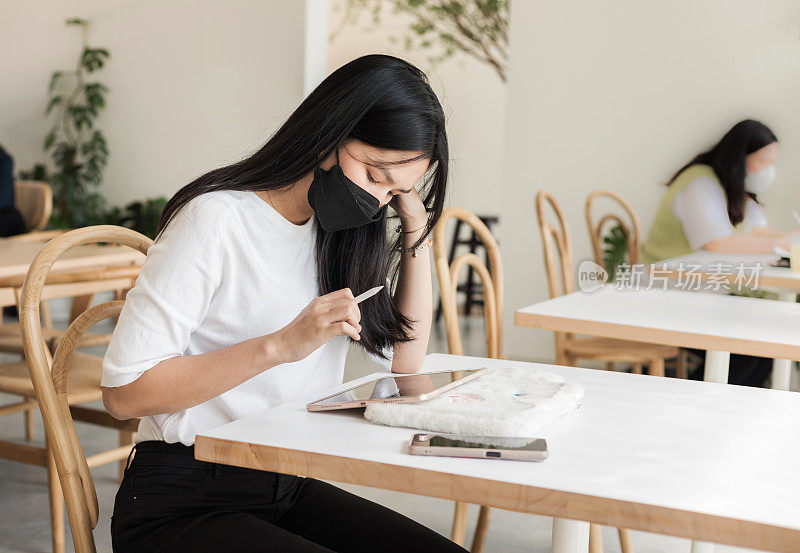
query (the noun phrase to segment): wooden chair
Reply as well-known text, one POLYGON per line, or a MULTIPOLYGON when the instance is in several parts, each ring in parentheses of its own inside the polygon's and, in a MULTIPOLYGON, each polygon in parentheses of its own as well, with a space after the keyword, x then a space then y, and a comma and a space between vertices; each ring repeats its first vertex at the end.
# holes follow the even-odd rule
MULTIPOLYGON (((631 204, 614 192, 609 190, 597 190, 588 195, 585 204, 585 216, 595 263, 604 267, 603 250, 603 238, 610 225, 619 226, 625 237, 627 245, 627 263, 632 266, 640 263, 640 256, 642 248, 642 235, 640 221, 631 204), (607 200, 614 206, 612 211, 606 213, 595 222, 593 218, 594 205, 601 199, 607 200)), ((681 350, 676 359, 676 376, 680 378, 687 378, 687 356, 685 350, 681 350)))
MULTIPOLYGON (((89 468, 114 461, 124 461, 129 454, 138 420, 118 421, 104 411, 82 407, 77 404, 101 399, 101 358, 74 351, 87 329, 99 321, 119 315, 124 301, 116 300, 91 307, 72 322, 56 346, 55 353, 51 356, 40 321, 40 306, 47 293, 49 272, 55 260, 71 248, 85 243, 104 242, 123 244, 145 253, 153 241, 133 230, 107 225, 72 230, 50 241, 35 258, 23 283, 19 303, 23 342, 27 366, 23 365, 26 375, 19 374, 19 366, 13 369, 21 394, 37 397, 46 430, 46 449, 17 445, 15 460, 46 466, 48 470, 54 550, 60 553, 64 548, 64 529, 62 497, 65 499, 75 551, 79 553, 96 552, 91 529, 97 524, 98 509, 96 494, 89 468), (81 421, 116 429, 119 433, 120 447, 88 457, 85 456, 75 430, 74 421, 81 421)), ((1 366, 0 382, 11 377, 7 366, 1 366)))
MULTIPOLYGON (((138 275, 139 266, 118 267, 99 267, 92 271, 61 272, 50 275, 47 283, 49 287, 57 288, 57 285, 74 285, 79 283, 81 292, 87 295, 72 299, 93 298, 96 293, 111 291, 115 293, 117 299, 123 299, 126 290, 130 288, 138 275), (111 286, 124 284, 126 288, 116 289, 111 286)), ((73 294, 66 294, 55 294, 47 293, 40 309, 44 339, 54 353, 57 342, 64 334, 63 330, 54 328, 47 301, 59 297, 68 297, 73 294)), ((24 350, 21 335, 20 323, 7 323, 0 325, 0 352, 22 354, 24 350)), ((111 337, 111 333, 88 333, 81 337, 78 347, 88 347, 107 344, 111 337)), ((0 288, 11 288, 18 297, 22 284, 22 279, 14 278, 0 278, 0 288)), ((78 313, 70 317, 70 322, 75 319, 78 313)))
MULTIPOLYGON (((441 304, 444 316, 449 353, 457 355, 464 354, 458 319, 458 311, 456 301, 458 282, 462 269, 470 267, 478 274, 483 290, 487 358, 504 358, 502 354, 502 325, 504 292, 503 285, 503 269, 498 244, 486 225, 473 213, 458 207, 446 208, 433 231, 433 241, 435 261, 441 297, 441 304), (455 219, 470 226, 485 248, 489 261, 489 268, 473 253, 462 254, 449 263, 445 235, 445 227, 449 219, 455 219)), ((480 553, 484 547, 491 516, 491 509, 485 506, 481 506, 471 551, 475 553, 480 553)), ((451 539, 459 544, 463 544, 465 538, 468 510, 468 503, 456 502, 451 539)), ((456 374, 453 378, 460 378, 461 374, 456 374)))
MULTIPOLYGON (((642 365, 648 365, 650 375, 664 376, 664 360, 679 355, 679 349, 675 347, 650 344, 632 341, 598 337, 577 337, 569 333, 555 332, 556 363, 564 365, 576 366, 578 359, 602 360, 606 362, 606 369, 613 370, 615 362, 633 363, 635 372, 641 372, 642 365)), ((570 230, 560 206, 551 194, 545 191, 538 191, 536 198, 536 210, 542 239, 550 298, 574 292, 574 272, 570 230), (548 204, 556 216, 557 226, 548 223, 546 213, 548 204)), ((590 553, 602 553, 601 526, 593 524, 590 527, 590 553)), ((618 528, 622 553, 632 553, 633 551, 628 530, 623 528, 618 528)))
MULTIPOLYGON (((62 229, 52 230, 43 230, 49 222, 52 213, 53 199, 52 189, 48 183, 40 181, 34 181, 16 180, 14 184, 16 207, 24 220, 27 232, 7 238, 16 241, 46 241, 67 231, 62 229)), ((10 353, 22 353, 22 345, 19 325, 15 324, 0 325, 0 351, 10 353)), ((57 339, 61 334, 53 329, 52 322, 47 304, 43 303, 41 307, 42 318, 46 334, 46 339, 52 341, 57 339)), ((81 347, 86 346, 99 345, 108 343, 111 335, 88 335, 82 340, 81 347)), ((74 311, 70 321, 87 307, 93 298, 92 294, 73 298, 73 302, 78 310, 74 311)))
POLYGON ((52 212, 53 202, 52 188, 46 182, 18 180, 14 182, 15 206, 20 213, 25 223, 27 232, 34 232, 44 229, 49 221, 52 212))
POLYGON ((629 203, 622 197, 610 190, 597 190, 588 195, 585 204, 585 215, 595 262, 603 267, 603 249, 602 245, 604 229, 608 223, 613 223, 619 226, 626 238, 627 244, 628 263, 632 265, 639 263, 641 248, 641 225, 638 217, 629 203), (606 213, 595 223, 592 216, 593 205, 599 198, 607 198, 617 205, 627 216, 627 222, 617 213, 606 213))

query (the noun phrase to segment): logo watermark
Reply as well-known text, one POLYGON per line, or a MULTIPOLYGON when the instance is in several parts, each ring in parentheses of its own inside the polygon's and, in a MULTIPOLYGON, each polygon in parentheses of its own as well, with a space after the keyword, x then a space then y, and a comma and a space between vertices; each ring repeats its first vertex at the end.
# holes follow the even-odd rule
POLYGON ((592 293, 608 285, 617 290, 635 290, 668 289, 690 291, 723 292, 750 290, 758 288, 759 276, 764 267, 761 263, 714 263, 706 265, 686 263, 668 264, 664 263, 648 264, 632 264, 622 263, 616 267, 613 281, 609 283, 609 275, 605 268, 590 260, 583 260, 579 266, 577 276, 579 290, 585 293, 592 293))

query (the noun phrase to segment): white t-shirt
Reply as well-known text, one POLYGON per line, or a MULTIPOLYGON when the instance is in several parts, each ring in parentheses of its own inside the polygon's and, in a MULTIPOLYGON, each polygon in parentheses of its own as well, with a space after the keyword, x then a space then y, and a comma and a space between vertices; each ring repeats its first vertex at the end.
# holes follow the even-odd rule
MULTIPOLYGON (((180 210, 151 249, 134 287, 129 293, 103 362, 102 387, 116 387, 130 383, 161 361, 177 356, 201 354, 214 351, 282 329, 318 294, 315 249, 316 232, 313 217, 303 225, 292 224, 258 196, 250 191, 216 191, 196 197, 180 210)), ((202 404, 178 412, 143 417, 135 441, 158 440, 192 445, 197 433, 267 409, 301 396, 319 395, 341 382, 349 343, 344 335, 327 342, 302 361, 279 365, 202 404)))
MULTIPOLYGON (((673 204, 673 212, 682 224, 683 230, 692 249, 698 250, 710 242, 732 235, 736 230, 731 223, 727 209, 727 199, 724 191, 717 181, 711 177, 703 176, 695 179, 676 195, 673 204)), ((744 218, 741 224, 742 231, 749 232, 752 228, 768 226, 767 219, 760 205, 748 196, 745 206, 744 218)))

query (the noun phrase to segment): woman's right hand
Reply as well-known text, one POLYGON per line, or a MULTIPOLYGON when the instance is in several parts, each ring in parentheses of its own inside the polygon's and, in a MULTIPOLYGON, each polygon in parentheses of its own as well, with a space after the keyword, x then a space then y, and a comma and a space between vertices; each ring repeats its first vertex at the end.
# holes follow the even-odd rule
POLYGON ((273 348, 278 363, 294 362, 303 359, 335 336, 346 335, 356 341, 360 340, 360 310, 349 287, 315 298, 288 325, 276 332, 265 337, 273 348))

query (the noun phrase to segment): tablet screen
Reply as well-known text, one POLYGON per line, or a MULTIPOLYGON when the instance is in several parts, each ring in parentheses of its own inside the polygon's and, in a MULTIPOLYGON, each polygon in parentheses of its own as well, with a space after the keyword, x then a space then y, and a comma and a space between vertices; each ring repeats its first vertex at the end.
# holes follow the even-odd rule
MULTIPOLYGON (((337 395, 314 402, 315 405, 324 405, 338 403, 379 399, 409 397, 431 392, 452 382, 452 370, 432 373, 403 375, 383 378, 369 382, 345 391, 337 395)), ((465 376, 475 371, 464 371, 465 376)))

